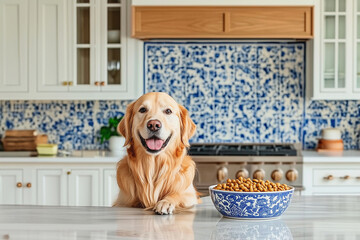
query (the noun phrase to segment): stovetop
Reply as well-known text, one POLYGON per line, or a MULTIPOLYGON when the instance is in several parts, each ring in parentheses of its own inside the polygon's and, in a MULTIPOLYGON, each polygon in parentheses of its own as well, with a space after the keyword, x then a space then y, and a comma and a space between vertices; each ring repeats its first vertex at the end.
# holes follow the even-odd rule
POLYGON ((188 152, 192 156, 297 156, 297 150, 293 145, 289 144, 192 144, 188 152))

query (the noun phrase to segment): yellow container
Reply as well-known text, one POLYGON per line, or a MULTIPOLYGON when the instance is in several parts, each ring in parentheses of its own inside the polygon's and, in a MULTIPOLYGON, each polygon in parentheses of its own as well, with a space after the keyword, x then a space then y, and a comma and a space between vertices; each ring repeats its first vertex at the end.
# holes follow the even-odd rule
POLYGON ((57 154, 58 146, 57 144, 37 144, 37 146, 36 148, 39 155, 55 155, 57 154))

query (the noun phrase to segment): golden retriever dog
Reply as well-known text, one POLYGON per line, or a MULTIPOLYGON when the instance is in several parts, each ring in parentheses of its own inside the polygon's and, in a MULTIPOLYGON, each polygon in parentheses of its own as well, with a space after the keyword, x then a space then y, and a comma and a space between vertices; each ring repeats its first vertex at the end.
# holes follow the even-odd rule
POLYGON ((195 163, 187 154, 187 147, 189 147, 189 140, 195 132, 196 126, 190 118, 188 112, 184 107, 180 105, 171 97, 165 93, 152 92, 144 95, 135 101, 128 105, 125 116, 118 126, 118 130, 125 138, 125 145, 127 148, 127 155, 117 163, 117 182, 120 189, 119 195, 113 206, 123 206, 140 207, 148 209, 152 209, 158 214, 171 214, 178 210, 188 208, 198 203, 198 195, 193 185, 193 181, 195 173, 195 163))

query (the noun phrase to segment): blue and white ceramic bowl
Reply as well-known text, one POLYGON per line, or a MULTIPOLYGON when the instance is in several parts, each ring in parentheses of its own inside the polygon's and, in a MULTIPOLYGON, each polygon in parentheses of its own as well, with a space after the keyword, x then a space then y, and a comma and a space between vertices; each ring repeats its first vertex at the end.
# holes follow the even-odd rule
POLYGON ((210 195, 216 209, 225 217, 241 219, 267 219, 280 217, 288 207, 291 201, 292 196, 294 191, 294 187, 287 191, 267 192, 241 192, 227 191, 212 189, 217 185, 209 186, 210 195))

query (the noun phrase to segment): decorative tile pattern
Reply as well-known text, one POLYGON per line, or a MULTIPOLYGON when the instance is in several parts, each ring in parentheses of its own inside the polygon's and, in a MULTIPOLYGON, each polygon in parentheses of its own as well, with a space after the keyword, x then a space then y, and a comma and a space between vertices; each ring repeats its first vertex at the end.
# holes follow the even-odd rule
MULTIPOLYGON (((314 149, 321 130, 325 127, 339 127, 342 131, 346 149, 360 149, 360 101, 315 101, 305 100, 305 44, 292 42, 266 43, 255 43, 233 42, 229 43, 207 42, 146 42, 145 47, 145 79, 147 92, 156 91, 167 92, 188 109, 191 117, 197 125, 196 135, 190 140, 194 142, 301 142, 305 149, 314 149)), ((101 145, 98 140, 98 132, 101 126, 105 125, 110 117, 123 115, 130 101, 0 101, 0 136, 7 129, 36 129, 41 133, 48 134, 50 142, 59 143, 60 148, 73 149, 102 149, 107 147, 106 143, 101 145)))
POLYGON ((0 115, 0 135, 2 135, 6 129, 36 129, 40 133, 47 134, 49 138, 49 143, 58 143, 60 149, 75 150, 86 149, 84 150, 103 149, 107 147, 107 143, 101 145, 98 139, 100 127, 106 124, 109 118, 115 116, 124 115, 127 104, 131 101, 0 101, 1 110, 0 115))
POLYGON ((146 91, 162 91, 167 92, 189 109, 192 118, 198 127, 197 133, 190 141, 195 142, 301 142, 306 149, 315 148, 317 140, 320 136, 320 129, 327 127, 337 127, 341 128, 346 149, 359 149, 360 121, 360 101, 305 101, 305 43, 254 43, 232 42, 227 43, 207 42, 147 42, 145 46, 145 71, 146 91), (161 85, 157 84, 161 78, 161 85), (184 88, 183 92, 177 91, 184 88))

